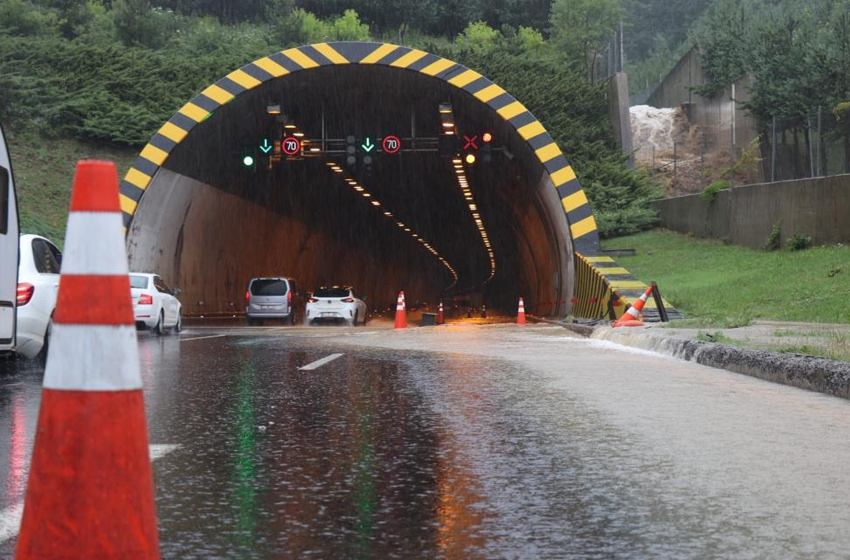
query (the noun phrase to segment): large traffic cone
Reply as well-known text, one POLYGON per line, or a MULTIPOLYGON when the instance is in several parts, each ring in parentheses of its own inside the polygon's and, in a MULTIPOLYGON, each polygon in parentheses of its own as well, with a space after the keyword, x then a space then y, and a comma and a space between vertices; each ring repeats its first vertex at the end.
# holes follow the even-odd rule
POLYGON ((437 324, 440 325, 445 324, 445 319, 443 303, 439 302, 437 318, 437 324))
POLYGON ((517 325, 526 325, 526 317, 525 312, 524 301, 522 297, 520 297, 518 306, 517 325))
POLYGON ((402 329, 407 328, 406 308, 404 298, 404 292, 402 291, 398 296, 394 327, 396 329, 402 329))
POLYGON ((630 327, 643 326, 643 322, 640 320, 641 312, 645 305, 652 291, 652 287, 649 287, 641 297, 630 307, 626 311, 621 318, 613 323, 612 327, 630 327))
POLYGON ((16 560, 96 559, 101 560, 156 560, 160 558, 141 377, 115 165, 110 162, 83 161, 78 164, 73 187, 62 269, 21 527, 15 555, 16 560))

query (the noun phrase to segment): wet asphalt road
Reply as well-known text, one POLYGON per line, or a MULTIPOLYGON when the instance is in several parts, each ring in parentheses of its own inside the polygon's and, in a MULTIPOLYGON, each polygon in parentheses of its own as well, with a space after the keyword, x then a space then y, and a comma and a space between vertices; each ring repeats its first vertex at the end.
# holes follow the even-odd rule
MULTIPOLYGON (((151 443, 180 446, 154 462, 162 557, 169 559, 600 558, 850 558, 850 402, 575 337, 554 326, 455 326, 397 332, 378 328, 228 328, 225 323, 158 339, 145 335, 139 340, 151 443), (332 354, 343 355, 308 372, 297 369, 332 354)), ((36 363, 24 363, 0 381, 0 508, 6 513, 21 501, 39 400, 41 371, 36 363)), ((14 537, 0 541, 0 559, 13 557, 14 537)))

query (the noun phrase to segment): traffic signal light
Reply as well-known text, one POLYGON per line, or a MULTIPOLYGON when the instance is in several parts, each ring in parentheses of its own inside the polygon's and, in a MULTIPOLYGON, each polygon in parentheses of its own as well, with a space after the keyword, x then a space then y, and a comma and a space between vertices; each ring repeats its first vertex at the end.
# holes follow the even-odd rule
POLYGON ((481 160, 484 163, 490 163, 492 160, 492 145, 493 135, 489 132, 484 132, 481 137, 482 145, 480 150, 481 160))
POLYGON ((357 140, 354 135, 349 135, 346 139, 346 163, 348 166, 352 166, 356 165, 357 161, 357 148, 356 144, 357 140))
POLYGON ((255 160, 253 156, 249 154, 247 154, 242 156, 241 161, 243 166, 247 167, 251 167, 255 164, 255 160))

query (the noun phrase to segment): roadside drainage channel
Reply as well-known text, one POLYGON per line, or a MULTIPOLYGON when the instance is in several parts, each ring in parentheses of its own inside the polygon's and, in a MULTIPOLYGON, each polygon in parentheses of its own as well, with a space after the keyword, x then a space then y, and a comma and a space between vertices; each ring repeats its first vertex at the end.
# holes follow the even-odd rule
POLYGON ((707 366, 747 375, 761 379, 843 398, 850 399, 850 363, 805 355, 756 350, 662 334, 651 328, 612 328, 608 326, 589 326, 534 318, 545 322, 561 326, 588 338, 604 340, 631 347, 651 351, 707 366))

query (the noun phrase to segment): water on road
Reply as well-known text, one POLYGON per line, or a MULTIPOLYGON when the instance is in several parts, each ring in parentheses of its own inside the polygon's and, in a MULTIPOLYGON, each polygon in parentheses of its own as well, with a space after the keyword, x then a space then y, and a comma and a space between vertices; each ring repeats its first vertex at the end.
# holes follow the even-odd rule
MULTIPOLYGON (((850 547, 850 402, 573 336, 555 326, 448 326, 399 332, 376 329, 194 329, 178 337, 144 338, 140 344, 151 444, 180 445, 153 464, 163 559, 405 558, 488 559, 517 558, 734 559, 847 558, 850 547)), ((0 507, 4 512, 21 502, 39 398, 40 369, 34 365, 2 380, 0 387, 0 507)), ((14 536, 0 543, 0 559, 13 557, 14 536)))

